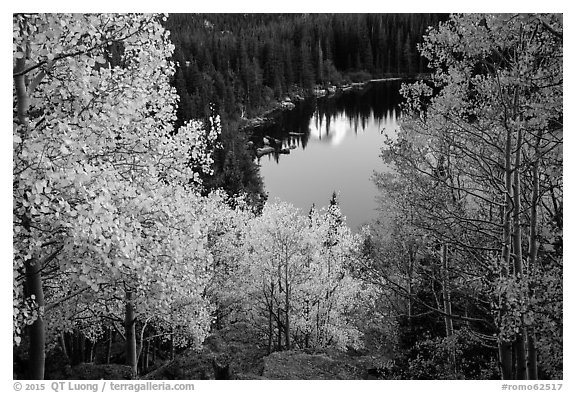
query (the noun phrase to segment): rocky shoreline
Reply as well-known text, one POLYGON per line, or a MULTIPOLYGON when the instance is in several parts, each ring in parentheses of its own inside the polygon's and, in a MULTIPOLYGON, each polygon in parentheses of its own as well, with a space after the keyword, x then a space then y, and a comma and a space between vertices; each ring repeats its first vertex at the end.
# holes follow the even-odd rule
POLYGON ((250 131, 273 123, 281 112, 294 109, 298 102, 314 97, 318 98, 328 96, 328 97, 335 96, 342 93, 365 88, 369 83, 399 80, 403 78, 397 77, 385 78, 371 79, 366 81, 350 83, 341 85, 319 86, 314 87, 309 93, 301 89, 289 93, 281 100, 273 104, 271 108, 265 111, 261 115, 248 119, 244 119, 240 129, 243 131, 250 131))
MULTIPOLYGON (((272 104, 270 108, 265 111, 260 115, 249 119, 243 119, 240 126, 240 130, 254 136, 256 130, 263 127, 267 127, 277 121, 279 115, 285 111, 289 111, 295 108, 297 103, 312 98, 331 97, 348 92, 361 90, 371 83, 401 80, 401 77, 392 77, 388 78, 382 78, 372 79, 360 82, 353 82, 336 86, 337 85, 321 86, 317 85, 311 90, 307 92, 302 89, 295 90, 285 95, 283 99, 272 104)), ((247 148, 253 151, 254 158, 259 158, 268 154, 289 154, 291 149, 296 148, 292 146, 287 147, 282 145, 281 141, 274 140, 270 141, 270 137, 264 136, 262 138, 252 139, 248 143, 247 148)))

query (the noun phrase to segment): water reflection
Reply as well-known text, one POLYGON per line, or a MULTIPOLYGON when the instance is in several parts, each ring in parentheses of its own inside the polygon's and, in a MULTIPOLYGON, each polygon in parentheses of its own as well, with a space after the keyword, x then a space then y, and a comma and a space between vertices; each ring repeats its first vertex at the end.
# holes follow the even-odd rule
POLYGON ((292 203, 306 212, 313 203, 320 207, 327 204, 333 191, 339 192, 341 207, 350 227, 355 228, 370 219, 376 206, 375 197, 378 191, 369 178, 374 170, 384 170, 379 154, 386 135, 394 136, 397 125, 400 82, 373 83, 364 90, 302 102, 292 110, 282 113, 276 125, 260 130, 259 138, 267 143, 264 147, 268 147, 269 154, 262 156, 259 160, 266 190, 271 201, 276 197, 292 203))
POLYGON ((328 115, 322 116, 319 111, 315 112, 310 122, 309 131, 309 138, 322 143, 327 143, 333 146, 337 146, 343 142, 348 132, 352 132, 357 136, 359 129, 361 133, 367 128, 369 124, 374 124, 380 129, 382 134, 392 135, 395 133, 397 125, 397 118, 396 109, 392 108, 386 112, 382 118, 376 118, 373 112, 369 117, 362 117, 358 116, 351 118, 344 113, 337 113, 332 116, 328 115))

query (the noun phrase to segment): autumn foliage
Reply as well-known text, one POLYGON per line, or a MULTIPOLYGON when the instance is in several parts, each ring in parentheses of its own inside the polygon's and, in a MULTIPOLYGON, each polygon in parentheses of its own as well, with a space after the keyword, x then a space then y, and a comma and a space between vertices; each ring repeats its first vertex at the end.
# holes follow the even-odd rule
POLYGON ((103 363, 123 362, 133 375, 145 373, 158 350, 168 359, 181 348, 199 348, 211 333, 235 326, 250 326, 258 351, 269 353, 282 350, 397 351, 395 358, 373 371, 389 378, 562 378, 562 211, 563 77, 562 17, 557 15, 455 15, 426 35, 420 49, 435 71, 430 80, 404 86, 405 113, 399 133, 386 144, 381 157, 395 171, 374 176, 383 196, 382 215, 357 235, 347 227, 335 194, 329 206, 304 214, 286 202, 274 201, 256 209, 244 197, 206 188, 201 179, 211 170, 221 128, 216 111, 205 121, 175 122, 179 98, 173 85, 177 66, 170 60, 174 50, 162 15, 130 14, 14 14, 13 27, 13 348, 26 362, 21 378, 44 379, 46 352, 58 349, 68 363, 92 362, 95 344, 104 349, 103 363), (123 354, 113 353, 120 342, 123 354))

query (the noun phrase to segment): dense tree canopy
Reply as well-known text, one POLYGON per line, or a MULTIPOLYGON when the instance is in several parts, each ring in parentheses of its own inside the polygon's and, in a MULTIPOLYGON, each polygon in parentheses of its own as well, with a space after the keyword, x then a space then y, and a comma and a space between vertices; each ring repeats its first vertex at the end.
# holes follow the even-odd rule
MULTIPOLYGON (((200 174, 212 171, 212 156, 221 127, 216 111, 205 121, 190 121, 174 129, 177 94, 169 82, 176 69, 169 59, 174 48, 161 24, 162 16, 140 15, 14 15, 14 152, 13 173, 14 283, 13 288, 14 346, 28 353, 27 378, 44 378, 45 350, 59 346, 74 359, 80 347, 75 344, 78 338, 95 343, 107 339, 109 357, 115 330, 126 342, 124 361, 137 374, 139 360, 154 337, 169 338, 171 347, 200 345, 211 328, 215 311, 221 310, 225 301, 220 284, 246 288, 246 283, 231 282, 230 271, 258 268, 246 258, 246 250, 268 233, 262 225, 270 214, 285 220, 297 213, 293 207, 270 205, 262 218, 256 218, 244 201, 205 191, 200 174)), ((313 346, 346 342, 346 322, 340 320, 342 298, 332 288, 325 299, 335 307, 313 303, 324 316, 313 346)), ((344 280, 342 261, 352 255, 355 246, 342 239, 342 252, 331 246, 330 260, 314 259, 315 269, 323 269, 322 263, 331 263, 336 276, 321 283, 309 273, 306 279, 297 281, 309 291, 327 291, 314 287, 344 280)), ((285 347, 302 327, 288 328, 297 307, 285 305, 285 347)), ((290 240, 299 250, 314 258, 313 248, 299 242, 300 237, 290 240)), ((323 228, 321 218, 314 217, 315 228, 323 228)), ((265 261, 264 253, 254 260, 265 261)), ((282 276, 290 287, 293 282, 282 276)))
POLYGON ((562 98, 563 74, 562 19, 557 15, 456 15, 427 35, 421 49, 436 71, 431 85, 422 82, 406 87, 407 107, 411 114, 403 123, 397 139, 391 140, 383 154, 384 161, 394 165, 395 175, 378 175, 376 181, 386 195, 394 228, 387 247, 414 250, 404 254, 401 266, 372 266, 372 271, 412 302, 416 300, 445 319, 445 337, 465 331, 495 349, 502 378, 561 377, 562 351, 562 211, 562 98), (423 280, 431 285, 437 304, 422 298, 423 280))
POLYGON ((416 46, 428 27, 436 24, 446 16, 429 14, 175 14, 169 17, 166 25, 176 46, 174 59, 179 65, 176 74, 176 85, 182 100, 179 115, 201 117, 209 112, 209 103, 216 103, 225 114, 251 115, 270 100, 280 98, 295 87, 309 89, 318 84, 339 84, 347 80, 358 81, 358 78, 381 77, 387 75, 412 75, 427 71, 425 59, 418 54, 416 46))
MULTIPOLYGON (((207 132, 197 123, 190 123, 173 133, 175 91, 168 83, 174 68, 167 60, 173 49, 158 17, 145 15, 47 15, 14 15, 14 203, 14 341, 18 344, 27 325, 30 335, 30 377, 42 378, 45 337, 44 319, 54 307, 75 307, 58 313, 78 319, 107 316, 126 304, 126 336, 134 330, 134 308, 157 315, 173 308, 173 303, 183 301, 197 309, 194 314, 206 314, 201 298, 204 264, 210 261, 203 253, 205 234, 201 230, 203 200, 193 195, 201 180, 191 168, 210 169, 211 155, 208 147, 218 132, 217 126, 207 132), (78 311, 77 301, 84 301, 89 307, 78 311), (181 281, 184 277, 198 285, 189 286, 181 281)), ((53 328, 68 329, 72 321, 65 318, 50 320, 53 328)), ((209 317, 204 315, 204 324, 209 327, 209 317)))

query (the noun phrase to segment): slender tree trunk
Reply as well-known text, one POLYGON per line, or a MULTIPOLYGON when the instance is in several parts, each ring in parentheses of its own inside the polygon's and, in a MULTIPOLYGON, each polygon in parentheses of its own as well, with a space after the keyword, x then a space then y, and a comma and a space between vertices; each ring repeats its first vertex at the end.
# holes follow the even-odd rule
MULTIPOLYGON (((278 350, 282 350, 282 341, 281 337, 284 326, 282 326, 282 317, 281 308, 277 306, 277 314, 278 336, 278 350)), ((282 272, 282 265, 280 261, 278 264, 278 305, 281 303, 281 295, 283 291, 282 272)), ((286 290, 286 288, 283 289, 286 290)))
POLYGON ((268 337, 267 352, 269 355, 272 351, 273 333, 272 307, 271 303, 268 307, 268 337))
POLYGON ((411 247, 409 249, 409 255, 408 278, 407 288, 408 294, 408 298, 407 317, 408 329, 410 333, 412 332, 413 324, 412 318, 413 308, 412 293, 413 295, 413 268, 414 260, 413 253, 411 247))
POLYGON ((144 344, 143 345, 144 347, 142 357, 142 368, 141 373, 144 374, 147 372, 149 365, 149 354, 150 340, 146 340, 144 344))
POLYGON ((79 331, 78 333, 79 351, 79 355, 80 363, 84 363, 86 362, 85 337, 83 333, 79 331))
POLYGON ((110 364, 111 359, 112 347, 114 336, 114 330, 112 326, 110 326, 108 330, 108 340, 106 354, 106 364, 110 364))
MULTIPOLYGON (((44 317, 43 312, 45 304, 43 289, 41 271, 42 267, 39 258, 32 258, 24 262, 25 276, 25 292, 29 297, 34 296, 36 302, 39 308, 37 319, 27 328, 29 337, 28 379, 39 380, 44 379, 45 367, 45 348, 46 342, 44 317)), ((19 75, 14 77, 14 87, 16 95, 16 103, 18 120, 22 127, 21 132, 22 139, 25 140, 30 132, 29 117, 30 96, 46 73, 43 70, 31 81, 27 80, 26 74, 19 75)), ((27 54, 23 57, 15 60, 14 72, 24 72, 26 65, 26 60, 30 58, 30 47, 26 42, 24 46, 18 48, 27 54)), ((30 228, 30 215, 27 211, 22 218, 23 226, 29 234, 30 228)))
POLYGON ((513 379, 514 375, 513 370, 513 347, 511 342, 507 341, 499 341, 499 357, 501 372, 501 376, 503 380, 508 380, 513 379))
POLYGON ((316 329, 317 341, 317 345, 322 345, 322 339, 323 341, 322 332, 320 326, 321 325, 320 320, 320 300, 317 300, 317 304, 316 321, 316 329))
MULTIPOLYGON (((452 318, 450 286, 449 281, 449 265, 447 249, 447 245, 443 244, 441 248, 442 271, 442 275, 443 305, 445 316, 444 315, 446 337, 451 337, 454 333, 453 320, 452 318)), ((458 366, 456 362, 456 353, 454 348, 451 352, 450 357, 451 365, 454 373, 457 374, 458 366)))
MULTIPOLYGON (((306 328, 309 329, 310 321, 310 303, 308 299, 306 299, 305 302, 305 314, 306 328)), ((310 332, 308 329, 305 334, 304 341, 304 346, 306 349, 310 347, 310 332)))
MULTIPOLYGON (((532 191, 530 211, 530 227, 528 256, 528 268, 532 272, 535 270, 538 250, 537 237, 537 225, 538 213, 537 208, 539 199, 540 187, 539 177, 540 149, 540 144, 543 131, 539 131, 536 141, 535 150, 535 161, 532 170, 532 191)), ((533 380, 538 379, 537 351, 535 344, 533 328, 528 327, 527 332, 527 361, 526 366, 528 374, 528 379, 533 380)), ((532 296, 532 288, 530 288, 529 296, 532 296)))
POLYGON ((289 316, 290 310, 289 287, 288 278, 288 261, 286 261, 285 270, 285 327, 285 334, 286 350, 290 350, 291 346, 290 337, 290 320, 289 316))
POLYGON ((95 349, 97 342, 93 342, 89 340, 88 342, 89 344, 90 350, 88 354, 89 358, 88 362, 92 363, 94 360, 94 355, 95 349))
POLYGON ((447 254, 447 246, 443 243, 441 252, 443 277, 443 302, 445 317, 445 325, 446 337, 452 336, 454 332, 451 308, 451 301, 449 284, 448 263, 449 265, 447 254))
POLYGON ((152 344, 150 340, 148 341, 147 342, 145 363, 145 367, 146 371, 148 371, 150 363, 150 348, 152 344))
POLYGON ((270 282, 270 297, 268 305, 268 354, 272 353, 273 337, 274 332, 273 317, 273 312, 274 286, 274 282, 270 282))
POLYGON ((30 345, 29 348, 28 371, 28 379, 39 380, 44 379, 45 365, 45 326, 43 313, 43 309, 45 305, 42 281, 40 261, 36 258, 32 258, 25 262, 26 282, 26 286, 29 297, 34 296, 36 302, 39 308, 38 317, 28 328, 30 345))
POLYGON ((84 336, 85 356, 84 362, 89 363, 91 362, 92 356, 93 346, 91 341, 89 340, 84 336))
MULTIPOLYGON (((505 207, 503 213, 502 221, 503 225, 502 246, 502 264, 500 272, 501 277, 505 278, 509 277, 510 272, 511 238, 511 228, 512 200, 512 173, 511 162, 512 140, 511 132, 507 127, 506 132, 505 154, 504 158, 505 164, 504 178, 505 186, 504 200, 503 203, 505 207)), ((500 339, 498 343, 501 374, 502 379, 507 380, 513 378, 513 367, 512 344, 508 340, 500 339)), ((508 311, 507 300, 500 297, 499 302, 499 318, 501 322, 505 318, 508 311)))
POLYGON ((527 361, 528 379, 533 380, 538 380, 538 370, 537 353, 537 349, 535 345, 535 342, 533 329, 528 329, 527 346, 527 361))
POLYGON ((71 334, 67 332, 63 332, 62 336, 65 348, 68 355, 68 359, 70 364, 72 365, 74 352, 73 354, 73 336, 71 336, 71 334))
POLYGON ((79 345, 78 332, 75 328, 72 333, 71 342, 71 365, 74 366, 80 363, 81 361, 79 357, 79 345))
POLYGON ((65 332, 63 331, 61 331, 59 335, 59 339, 60 345, 62 349, 63 354, 70 363, 70 357, 69 359, 68 351, 66 347, 65 332))
POLYGON ((281 323, 281 310, 278 306, 277 311, 277 328, 278 332, 277 343, 277 349, 280 351, 282 348, 282 331, 283 329, 281 323))
POLYGON ((136 376, 138 372, 137 367, 137 347, 136 342, 135 321, 134 304, 133 306, 132 292, 128 290, 126 291, 125 306, 125 327, 126 345, 125 349, 126 355, 126 364, 131 367, 134 376, 136 376))
MULTIPOLYGON (((514 264, 514 268, 515 274, 518 279, 522 280, 524 275, 523 267, 522 244, 522 233, 520 219, 521 209, 520 186, 521 188, 520 177, 520 171, 523 137, 522 130, 518 128, 517 135, 517 140, 515 156, 514 184, 513 191, 514 204, 513 211, 513 225, 514 229, 513 234, 514 264)), ((524 338, 526 337, 525 326, 521 326, 521 333, 516 336, 514 347, 516 358, 516 379, 521 380, 525 380, 527 376, 526 365, 526 351, 524 338)), ((524 320, 523 315, 520 320, 524 320)))
POLYGON ((144 337, 146 328, 151 318, 147 318, 149 319, 146 319, 142 327, 140 334, 140 344, 137 348, 136 355, 137 356, 136 360, 138 364, 142 365, 144 363, 141 361, 141 357, 144 351, 146 341, 144 337))

